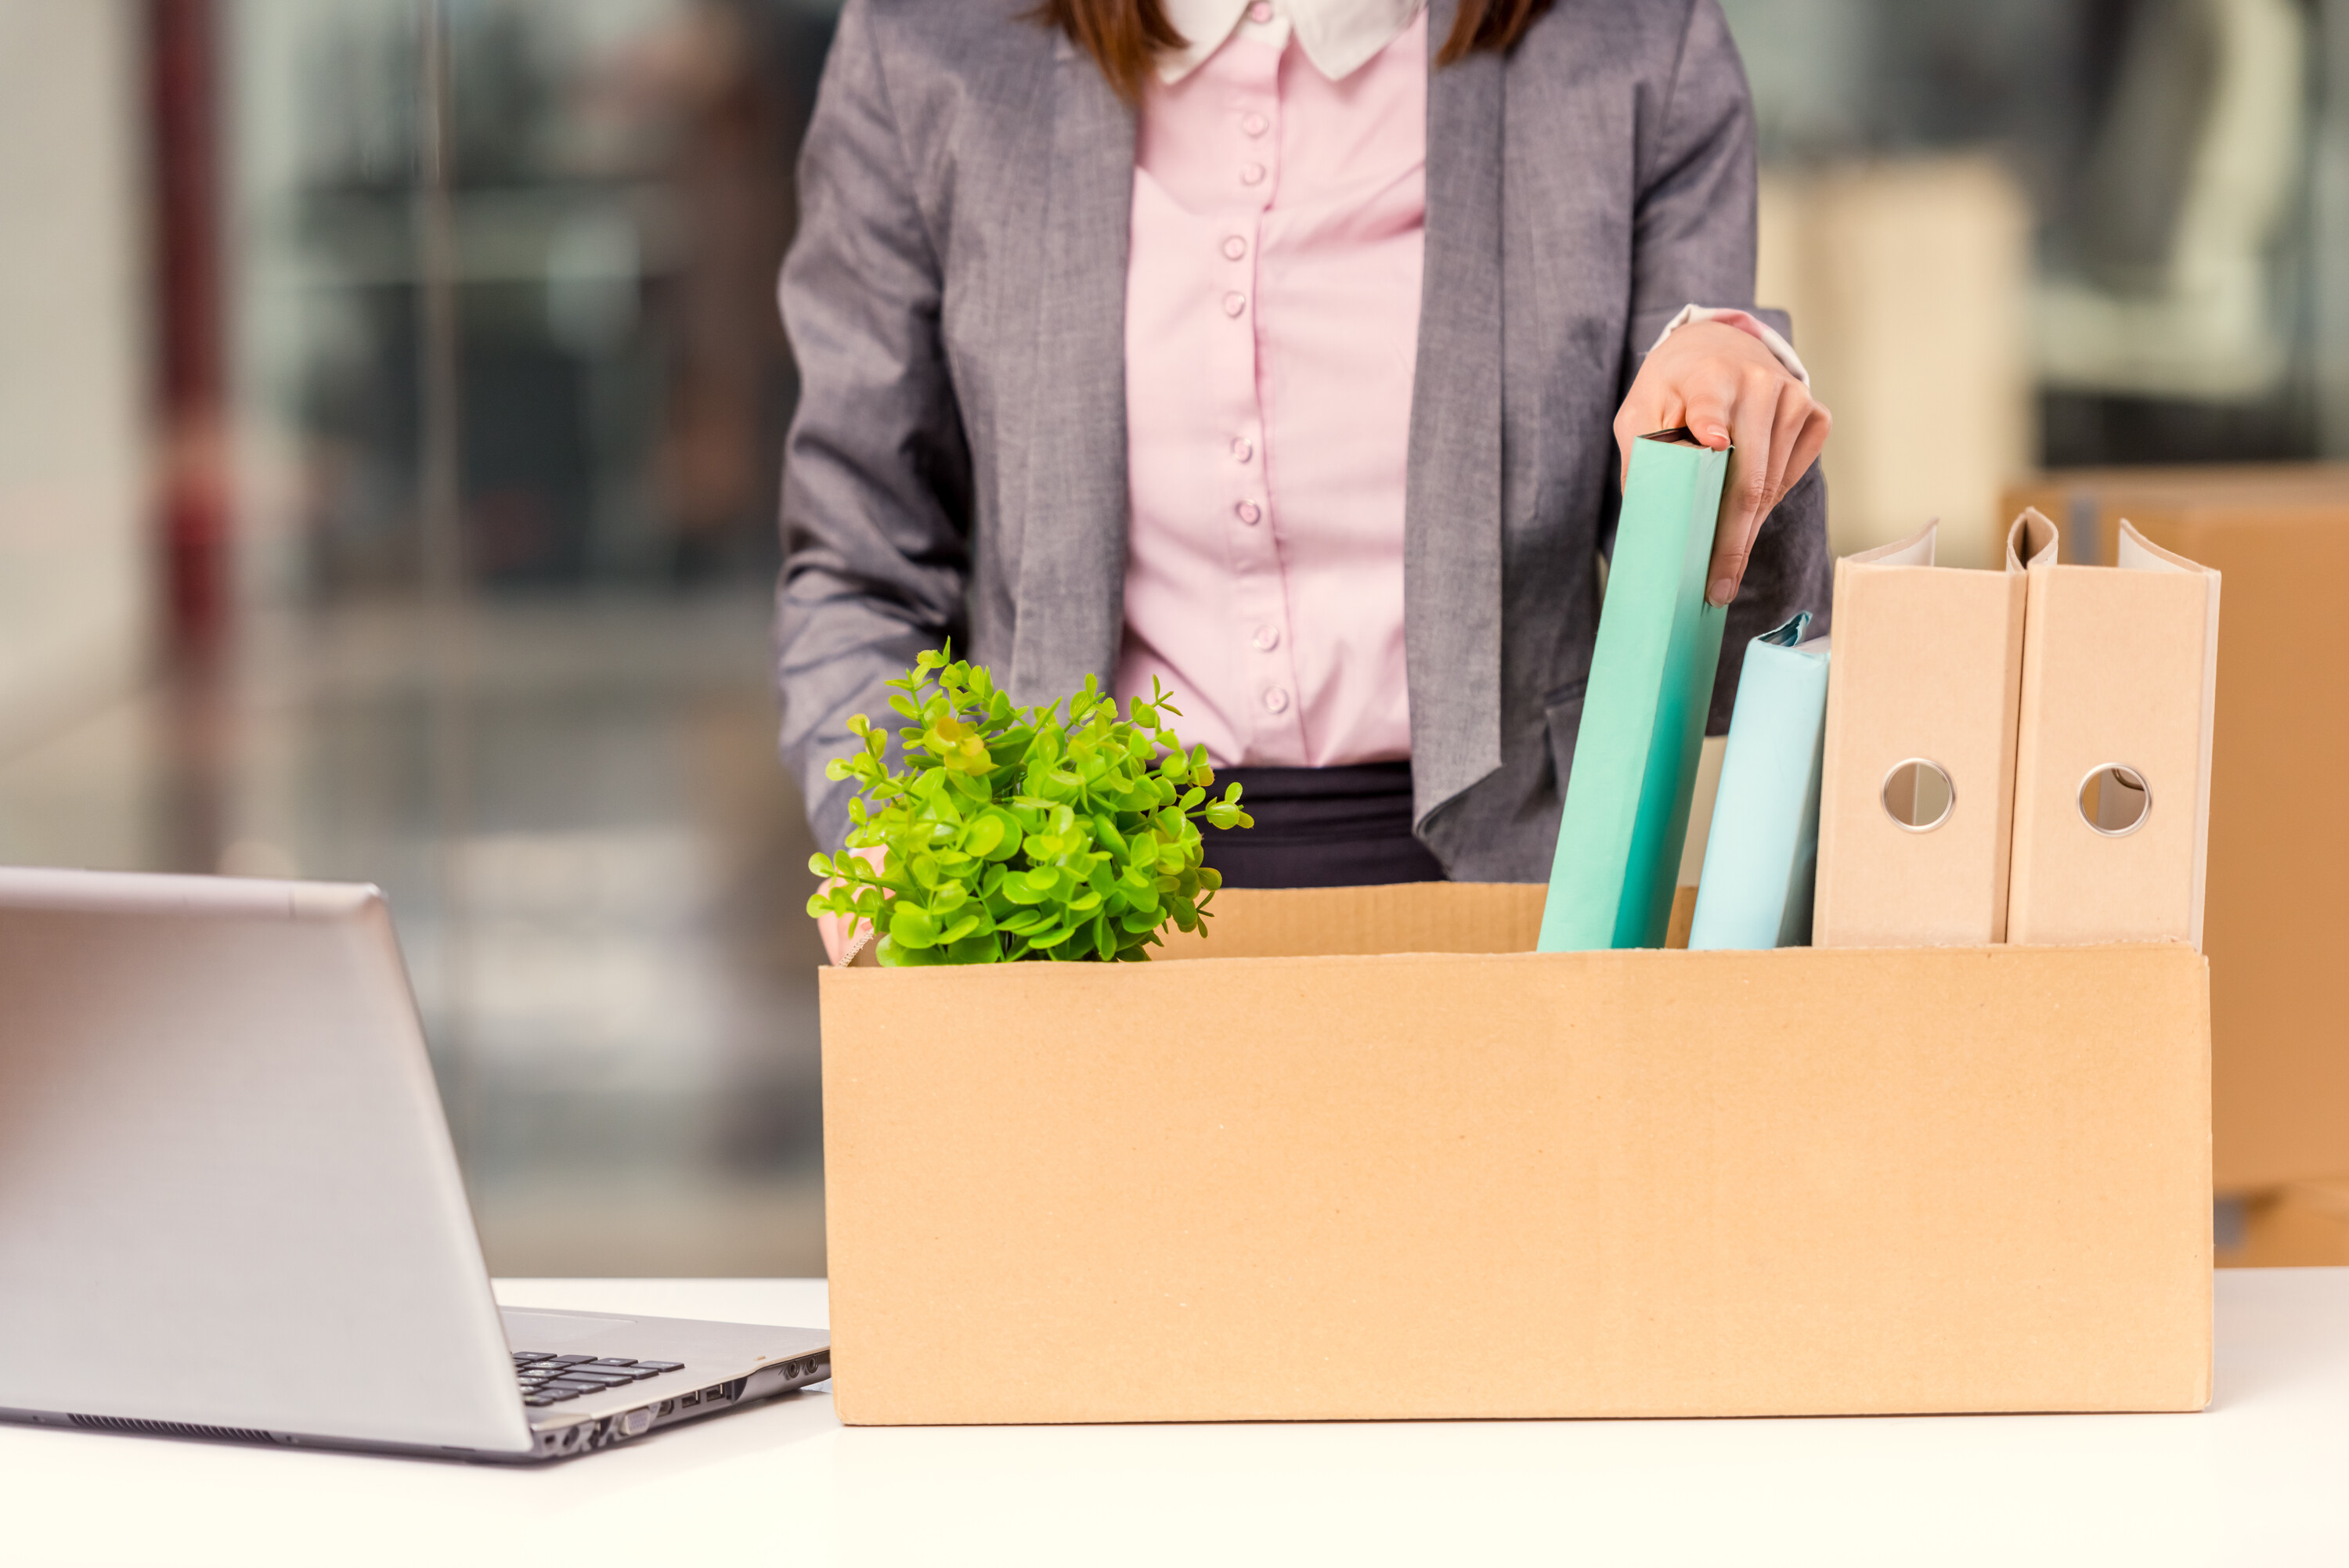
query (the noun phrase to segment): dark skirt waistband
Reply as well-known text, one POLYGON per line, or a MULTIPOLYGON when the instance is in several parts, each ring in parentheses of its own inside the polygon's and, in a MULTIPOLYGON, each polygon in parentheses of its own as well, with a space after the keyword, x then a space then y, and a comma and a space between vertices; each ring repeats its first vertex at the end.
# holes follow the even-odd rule
POLYGON ((1250 829, 1203 830, 1206 864, 1223 873, 1226 886, 1257 888, 1333 887, 1447 880, 1440 861, 1412 833, 1413 775, 1408 760, 1329 768, 1234 768, 1216 770, 1217 790, 1233 780, 1242 785, 1242 804, 1255 821, 1250 829))

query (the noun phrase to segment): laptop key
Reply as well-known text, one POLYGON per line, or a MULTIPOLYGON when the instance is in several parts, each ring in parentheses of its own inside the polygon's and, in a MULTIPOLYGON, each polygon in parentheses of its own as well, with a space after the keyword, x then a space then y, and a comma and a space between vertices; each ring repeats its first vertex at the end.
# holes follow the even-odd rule
POLYGON ((533 1394, 526 1398, 524 1402, 527 1407, 543 1408, 559 1402, 556 1398, 542 1395, 533 1394))
POLYGON ((685 1364, 661 1361, 638 1361, 636 1366, 657 1374, 666 1373, 682 1369, 685 1364))
POLYGON ((554 1356, 548 1358, 549 1364, 562 1366, 575 1365, 591 1363, 596 1358, 589 1356, 574 1354, 554 1356))
POLYGON ((628 1368, 639 1364, 632 1358, 604 1357, 593 1361, 590 1365, 601 1368, 628 1368))

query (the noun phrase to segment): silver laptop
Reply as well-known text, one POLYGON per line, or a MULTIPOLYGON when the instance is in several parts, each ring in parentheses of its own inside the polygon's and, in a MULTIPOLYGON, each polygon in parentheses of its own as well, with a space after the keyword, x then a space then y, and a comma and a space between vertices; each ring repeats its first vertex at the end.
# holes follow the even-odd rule
POLYGON ((499 1307, 492 1297, 385 901, 370 887, 0 868, 0 1418, 102 1430, 531 1461, 581 1454, 826 1378, 828 1336, 800 1329, 499 1307))

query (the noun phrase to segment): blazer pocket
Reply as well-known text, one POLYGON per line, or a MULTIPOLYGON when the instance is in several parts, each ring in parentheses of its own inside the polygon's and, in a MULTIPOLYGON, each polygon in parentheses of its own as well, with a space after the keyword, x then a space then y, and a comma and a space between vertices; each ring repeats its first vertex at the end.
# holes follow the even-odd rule
POLYGON ((1547 695, 1543 705, 1557 798, 1562 800, 1572 766, 1578 735, 1587 691, 1587 679, 1574 681, 1547 695))

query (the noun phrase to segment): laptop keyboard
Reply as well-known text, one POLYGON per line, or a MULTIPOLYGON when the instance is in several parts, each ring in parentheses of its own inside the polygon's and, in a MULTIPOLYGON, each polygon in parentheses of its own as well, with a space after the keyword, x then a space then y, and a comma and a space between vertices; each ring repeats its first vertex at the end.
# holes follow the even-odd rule
POLYGON ((512 1358, 526 1406, 543 1407, 680 1370, 684 1363, 528 1352, 513 1352, 512 1358))

